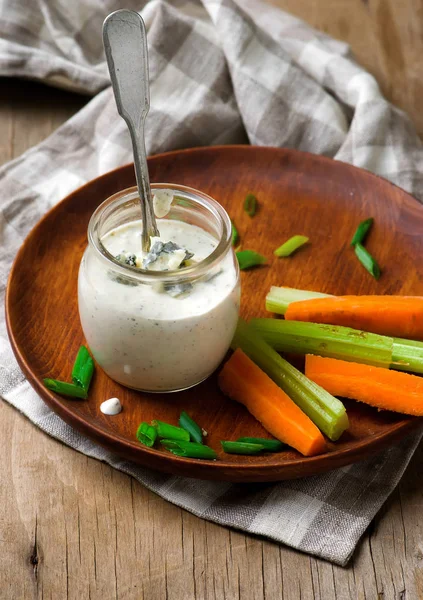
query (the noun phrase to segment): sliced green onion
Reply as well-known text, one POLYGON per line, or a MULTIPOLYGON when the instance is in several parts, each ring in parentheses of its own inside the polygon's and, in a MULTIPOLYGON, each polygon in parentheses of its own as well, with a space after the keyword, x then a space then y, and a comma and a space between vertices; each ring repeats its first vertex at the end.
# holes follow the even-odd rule
POLYGON ((184 441, 189 442, 190 438, 190 434, 186 430, 176 426, 157 420, 153 420, 152 425, 156 427, 158 436, 159 439, 163 439, 184 441))
POLYGON ((285 448, 287 445, 278 440, 274 439, 261 438, 247 437, 241 437, 237 439, 237 442, 242 442, 246 443, 262 445, 263 447, 263 451, 273 452, 277 452, 285 448))
POLYGON ((348 417, 344 406, 341 401, 334 397, 309 379, 284 359, 268 344, 264 341, 254 328, 241 319, 239 319, 234 338, 231 345, 233 349, 240 348, 283 389, 298 406, 303 410, 322 432, 326 434, 333 441, 337 440, 348 427, 348 417))
POLYGON ((244 201, 244 210, 250 217, 254 217, 255 213, 256 215, 257 208, 258 202, 257 204, 257 199, 254 194, 250 193, 248 193, 244 201))
POLYGON ((52 391, 62 395, 82 399, 87 399, 88 395, 86 390, 84 388, 74 384, 48 378, 44 378, 43 381, 46 388, 52 391))
POLYGON ((393 339, 389 337, 357 330, 347 327, 296 321, 287 321, 280 319, 262 319, 252 319, 250 324, 264 340, 277 352, 285 352, 299 354, 312 354, 325 357, 329 357, 347 361, 363 363, 375 366, 389 368, 392 361, 393 339))
POLYGON ((330 297, 330 295, 322 293, 286 287, 280 287, 272 286, 266 297, 266 308, 268 311, 284 315, 290 303, 300 301, 316 298, 326 297, 330 297))
POLYGON ((237 441, 221 441, 222 449, 223 447, 224 452, 231 454, 250 455, 255 455, 259 453, 264 450, 264 445, 262 444, 241 442, 237 441))
POLYGON ((360 243, 356 243, 354 247, 355 253, 358 259, 368 272, 377 280, 378 280, 381 274, 380 267, 376 261, 366 249, 360 243))
POLYGON ((86 362, 79 371, 77 375, 72 376, 73 382, 77 385, 81 386, 88 392, 94 371, 94 362, 90 356, 86 362))
POLYGON ((244 250, 236 252, 236 254, 240 269, 242 270, 261 265, 265 264, 268 260, 263 256, 255 251, 249 250, 244 250))
POLYGON ((72 373, 72 379, 73 383, 84 388, 88 392, 91 381, 94 371, 94 362, 85 346, 81 346, 79 350, 75 361, 73 366, 72 373))
POLYGON ((149 447, 153 446, 156 440, 157 436, 157 429, 153 426, 143 421, 139 426, 137 430, 136 435, 137 439, 143 444, 149 447))
POLYGON ((278 257, 288 257, 294 253, 298 249, 304 245, 309 241, 308 237, 301 235, 295 235, 288 240, 274 251, 274 255, 278 257))
POLYGON ((213 460, 217 458, 216 452, 208 446, 193 442, 164 439, 159 442, 164 446, 164 447, 174 454, 182 457, 204 459, 213 460))
POLYGON ((91 358, 88 350, 83 344, 79 349, 73 366, 72 373, 72 379, 77 376, 78 373, 89 358, 91 358))
POLYGON ((199 426, 184 410, 179 417, 179 426, 188 432, 192 441, 196 442, 201 444, 203 439, 202 429, 199 426))
POLYGON ((92 378, 94 371, 94 362, 92 358, 90 357, 85 364, 80 373, 80 377, 82 388, 83 386, 86 391, 88 391, 92 378))
POLYGON ((374 221, 374 218, 368 218, 360 223, 357 228, 351 242, 351 246, 354 246, 358 243, 363 244, 368 233, 374 221))
POLYGON ((239 239, 239 234, 233 221, 231 219, 232 233, 232 244, 234 247, 237 243, 239 239))

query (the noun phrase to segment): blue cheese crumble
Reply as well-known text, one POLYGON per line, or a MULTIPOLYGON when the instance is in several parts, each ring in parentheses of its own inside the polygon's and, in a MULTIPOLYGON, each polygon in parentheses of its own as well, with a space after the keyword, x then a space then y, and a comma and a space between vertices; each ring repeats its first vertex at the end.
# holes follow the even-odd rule
POLYGON ((154 242, 149 252, 142 262, 142 267, 147 270, 158 271, 162 271, 175 270, 184 266, 185 262, 193 257, 193 254, 184 248, 171 241, 164 243, 159 240, 154 242))
POLYGON ((141 262, 137 257, 135 254, 127 252, 123 250, 114 258, 120 263, 135 267, 139 267, 141 266, 141 262))
MULTIPOLYGON (((171 241, 165 243, 156 238, 152 238, 153 244, 148 254, 143 258, 139 258, 135 254, 126 252, 124 249, 115 257, 118 261, 129 266, 141 268, 152 271, 163 271, 176 270, 185 266, 193 258, 194 254, 186 249, 171 241)), ((191 291, 193 287, 191 283, 186 282, 178 284, 164 284, 160 283, 154 286, 157 292, 165 292, 175 298, 186 294, 191 291)), ((112 278, 119 283, 126 283, 123 277, 118 276, 112 278)))

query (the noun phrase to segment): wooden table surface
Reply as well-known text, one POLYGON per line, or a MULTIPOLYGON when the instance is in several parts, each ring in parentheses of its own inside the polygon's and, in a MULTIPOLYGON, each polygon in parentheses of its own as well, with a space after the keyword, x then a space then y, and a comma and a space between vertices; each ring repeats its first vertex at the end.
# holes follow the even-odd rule
MULTIPOLYGON (((0 472, 0 598, 6 600, 61 599, 84 600, 134 599, 157 600, 272 599, 297 600, 417 600, 423 598, 423 489, 421 473, 423 449, 418 450, 400 484, 365 535, 349 566, 341 568, 278 545, 206 522, 162 500, 127 476, 74 451, 45 435, 3 401, 0 405, 0 442, 2 461, 0 472)), ((378 77, 387 96, 408 111, 422 134, 423 124, 419 92, 423 85, 423 18, 423 4, 418 0, 272 0, 277 4, 306 19, 312 24, 337 37, 349 41, 363 64, 378 77)), ((41 140, 83 105, 87 99, 37 84, 3 79, 0 83, 0 163, 10 160, 41 140)))

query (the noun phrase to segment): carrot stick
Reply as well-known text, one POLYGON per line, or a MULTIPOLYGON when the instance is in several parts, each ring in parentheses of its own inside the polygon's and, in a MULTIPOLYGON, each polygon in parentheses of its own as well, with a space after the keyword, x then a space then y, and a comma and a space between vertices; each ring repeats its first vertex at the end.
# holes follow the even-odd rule
POLYGON ((278 439, 293 447, 306 456, 310 456, 326 452, 326 443, 318 428, 313 423, 289 397, 286 393, 273 382, 242 350, 238 348, 224 366, 219 375, 219 385, 222 391, 231 398, 243 404, 256 419, 261 422, 265 429, 278 439))
POLYGON ((355 399, 378 408, 418 416, 423 416, 423 378, 405 373, 372 366, 312 355, 307 355, 305 371, 307 377, 334 395, 355 399))
POLYGON ((423 297, 403 296, 387 296, 347 296, 319 298, 290 303, 285 314, 285 319, 292 320, 346 326, 388 336, 423 340, 423 297))

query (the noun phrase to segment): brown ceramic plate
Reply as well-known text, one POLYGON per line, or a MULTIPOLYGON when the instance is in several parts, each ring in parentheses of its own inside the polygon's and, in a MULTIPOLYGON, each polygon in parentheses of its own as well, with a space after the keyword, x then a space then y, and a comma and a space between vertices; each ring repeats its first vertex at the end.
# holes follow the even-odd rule
MULTIPOLYGON (((31 232, 18 254, 9 278, 6 306, 9 335, 19 363, 32 385, 50 407, 72 426, 101 445, 129 460, 178 475, 234 481, 271 481, 312 475, 363 459, 400 439, 419 424, 420 420, 389 412, 381 412, 351 400, 346 403, 351 425, 349 430, 321 456, 305 458, 293 450, 256 457, 225 455, 220 450, 220 440, 267 435, 259 423, 241 406, 224 397, 218 389, 216 375, 191 390, 169 395, 150 395, 129 390, 112 381, 97 367, 88 401, 64 399, 44 389, 41 378, 48 377, 69 380, 73 359, 84 340, 78 317, 77 298, 77 278, 79 263, 86 244, 87 225, 92 212, 103 200, 117 191, 134 185, 133 167, 128 165, 100 177, 74 192, 51 210, 31 232), (176 424, 182 408, 187 410, 197 422, 209 432, 207 442, 220 453, 218 461, 202 461, 179 458, 166 451, 149 449, 136 442, 135 432, 139 423, 156 418, 176 424), (114 396, 121 398, 124 409, 117 417, 107 417, 99 411, 101 401, 114 396)), ((202 190, 221 202, 237 225, 243 247, 258 250, 269 258, 268 266, 242 273, 242 316, 269 316, 264 307, 264 298, 271 285, 283 285, 337 294, 423 294, 423 207, 407 193, 370 173, 323 157, 282 149, 242 146, 230 146, 176 151, 152 157, 149 161, 151 181, 180 183, 202 190), (349 244, 358 221, 371 216, 376 219, 367 244, 384 271, 378 283, 360 266, 349 244), (276 259, 272 251, 293 234, 308 234, 312 243, 288 259, 276 259), (248 192, 254 192, 259 200, 259 211, 252 219, 243 212, 243 199, 248 192)))

